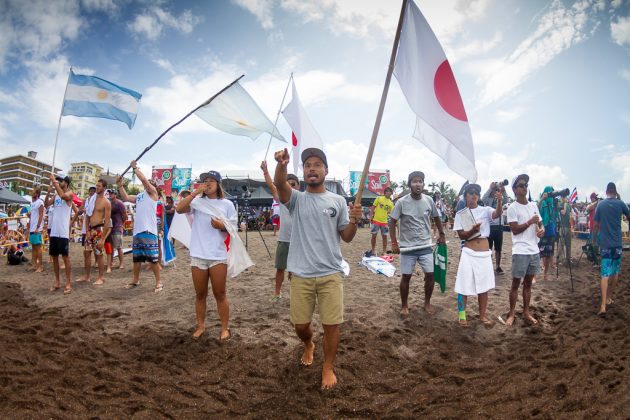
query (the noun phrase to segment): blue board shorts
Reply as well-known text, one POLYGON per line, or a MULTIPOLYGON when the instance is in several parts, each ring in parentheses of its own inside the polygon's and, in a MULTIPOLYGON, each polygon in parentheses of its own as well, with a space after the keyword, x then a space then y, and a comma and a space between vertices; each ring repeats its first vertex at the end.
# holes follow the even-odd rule
POLYGON ((32 246, 35 246, 42 245, 43 241, 42 240, 42 236, 41 232, 31 232, 29 236, 29 241, 32 246))
POLYGON ((623 247, 613 247, 611 248, 603 248, 600 253, 601 257, 601 265, 600 272, 602 277, 608 277, 613 276, 619 273, 622 259, 623 247))

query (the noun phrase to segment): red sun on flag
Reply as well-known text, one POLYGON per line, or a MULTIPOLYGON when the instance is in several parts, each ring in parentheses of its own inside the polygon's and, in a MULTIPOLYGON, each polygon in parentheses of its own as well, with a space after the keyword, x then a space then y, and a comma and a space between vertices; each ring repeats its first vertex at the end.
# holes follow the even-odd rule
POLYGON ((467 121, 467 118, 464 106, 451 68, 448 60, 444 60, 435 73, 434 82, 434 89, 437 100, 443 109, 449 114, 455 118, 462 121, 467 121))
POLYGON ((292 132, 292 145, 295 147, 297 147, 298 143, 298 140, 296 136, 295 137, 295 133, 292 132))

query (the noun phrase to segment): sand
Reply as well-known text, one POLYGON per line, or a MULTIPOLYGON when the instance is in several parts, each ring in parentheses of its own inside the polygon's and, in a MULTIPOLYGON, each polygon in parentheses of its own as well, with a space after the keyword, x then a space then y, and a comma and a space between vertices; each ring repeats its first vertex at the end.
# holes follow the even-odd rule
MULTIPOLYGON (((567 267, 559 266, 559 277, 533 286, 532 311, 541 324, 533 327, 522 320, 520 298, 516 323, 511 329, 499 323, 487 330, 474 315, 477 311, 476 299, 469 299, 470 328, 462 328, 457 324, 455 295, 452 291, 459 253, 458 240, 449 232, 449 267, 446 294, 435 291, 433 302, 438 312, 432 317, 423 312, 423 286, 419 276, 412 277, 409 318, 400 319, 399 277, 385 278, 357 265, 363 252, 369 248, 369 231, 361 228, 354 242, 341 248, 353 271, 345 281, 345 315, 336 367, 339 384, 333 391, 321 391, 321 328, 317 315, 314 322, 316 349, 314 365, 308 368, 298 365, 302 347, 289 322, 288 284, 283 285, 283 300, 271 304, 275 270, 257 232, 248 234, 249 249, 256 266, 228 283, 233 338, 225 344, 218 341, 219 323, 213 298, 208 298, 207 331, 198 342, 190 339, 194 328, 193 293, 186 250, 178 246, 176 266, 163 269, 164 292, 155 294, 152 273, 142 271, 141 286, 130 291, 122 288, 131 278, 130 257, 125 271, 115 270, 101 287, 73 282, 73 294, 49 293, 53 268, 46 262, 44 274, 35 274, 23 266, 0 265, 0 416, 4 418, 204 418, 212 417, 281 418, 467 417, 476 418, 625 418, 630 416, 630 338, 628 326, 630 312, 629 267, 627 254, 622 269, 622 282, 606 320, 597 316, 599 274, 585 259, 573 270, 574 292, 571 288, 567 267)), ((498 276, 496 289, 490 293, 489 312, 493 319, 507 314, 510 275, 498 276)), ((81 246, 72 243, 73 281, 82 271, 81 246)), ((510 273, 510 234, 505 234, 504 268, 510 273)), ((276 242, 270 232, 262 233, 273 255, 276 242)), ((579 241, 574 240, 574 258, 580 257, 579 241)))

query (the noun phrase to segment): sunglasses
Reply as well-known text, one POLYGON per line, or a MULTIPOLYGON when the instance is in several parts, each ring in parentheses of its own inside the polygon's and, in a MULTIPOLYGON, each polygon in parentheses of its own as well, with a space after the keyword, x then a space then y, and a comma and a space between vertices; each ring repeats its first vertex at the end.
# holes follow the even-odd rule
POLYGON ((527 188, 528 186, 528 185, 526 182, 525 184, 519 183, 521 184, 517 184, 516 187, 517 188, 527 188))

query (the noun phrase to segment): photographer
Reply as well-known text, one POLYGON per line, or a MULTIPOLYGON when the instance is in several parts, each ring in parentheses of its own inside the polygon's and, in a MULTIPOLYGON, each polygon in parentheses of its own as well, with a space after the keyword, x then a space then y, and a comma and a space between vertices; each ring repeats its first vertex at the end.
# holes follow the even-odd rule
POLYGON ((544 189, 539 201, 538 206, 542 220, 542 223, 545 229, 545 233, 539 242, 539 248, 544 270, 543 277, 544 280, 548 280, 548 274, 554 253, 554 249, 557 226, 556 225, 556 221, 558 216, 557 207, 555 200, 554 190, 552 186, 546 186, 544 189))
MULTIPOLYGON (((503 274, 504 272, 501 266, 501 256, 503 240, 503 227, 501 221, 501 217, 500 216, 490 221, 490 232, 488 237, 489 247, 490 250, 495 249, 496 271, 495 269, 496 274, 503 274)), ((508 199, 505 187, 509 183, 507 179, 501 182, 492 182, 489 188, 481 199, 486 206, 496 209, 503 206, 503 203, 506 203, 508 199), (502 193, 497 199, 497 193, 502 193)))
POLYGON ((571 256, 571 223, 572 209, 568 196, 563 196, 559 203, 558 208, 560 216, 560 231, 559 233, 563 235, 564 247, 566 259, 566 264, 569 265, 571 256))

